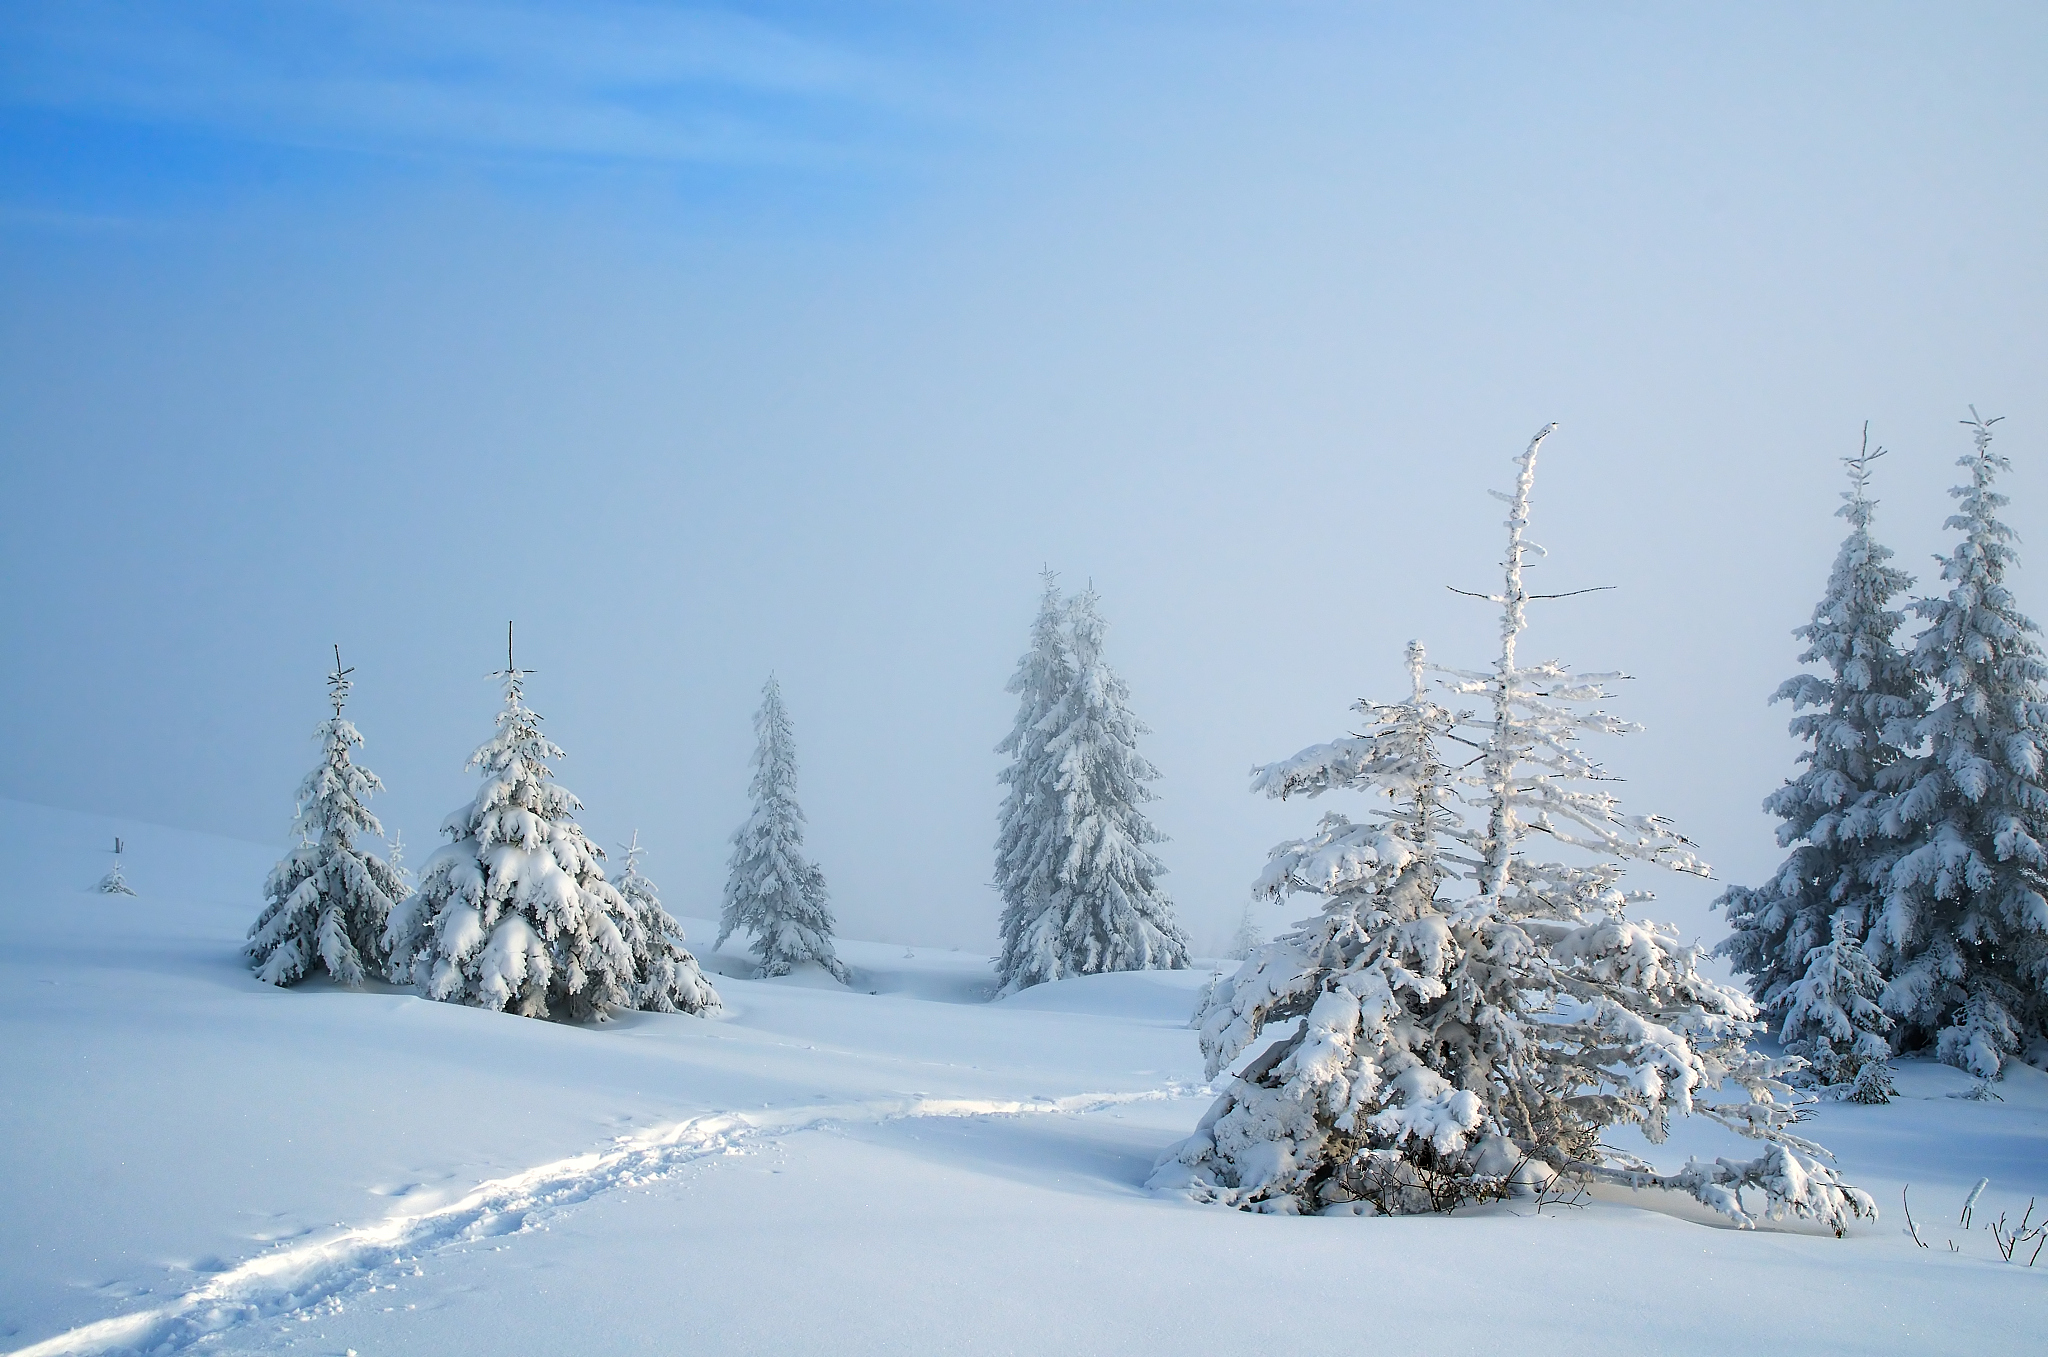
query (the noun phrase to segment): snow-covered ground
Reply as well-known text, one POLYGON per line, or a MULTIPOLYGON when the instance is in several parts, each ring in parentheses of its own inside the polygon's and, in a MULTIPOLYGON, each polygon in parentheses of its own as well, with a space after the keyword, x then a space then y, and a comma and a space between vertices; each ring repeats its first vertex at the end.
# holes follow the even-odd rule
MULTIPOLYGON (((275 990, 253 981, 237 951, 274 852, 256 845, 2 802, 0 845, 12 867, 0 919, 0 1340, 20 1352, 815 1352, 1110 1353, 1344 1349, 1424 1352, 2029 1351, 2048 1328, 2048 1251, 2033 1269, 1999 1259, 1988 1231, 1955 1226, 1970 1185, 1988 1176, 1978 1222, 2048 1199, 2048 1075, 2016 1068, 1989 1103, 1951 1098, 1971 1082, 1946 1068, 1906 1061, 1898 1104, 1818 1108, 1810 1128, 1885 1211, 1841 1240, 1795 1229, 1739 1232, 1665 1199, 1485 1208, 1448 1219, 1293 1219, 1253 1216, 1150 1195, 1142 1187, 1158 1154, 1190 1129, 1209 1103, 1188 1014, 1208 969, 1061 981, 991 1004, 985 957, 842 941, 854 987, 814 975, 755 982, 742 955, 705 957, 728 1007, 718 1020, 648 1014, 585 1030, 425 1002, 401 991, 275 990), (123 835, 133 898, 91 893, 114 833, 123 835), (1905 1235, 1900 1193, 1908 1182, 1926 1250, 1905 1235)), ((1655 1153, 1668 1162, 1733 1148, 1690 1126, 1655 1153)), ((700 947, 712 925, 684 919, 700 947)))

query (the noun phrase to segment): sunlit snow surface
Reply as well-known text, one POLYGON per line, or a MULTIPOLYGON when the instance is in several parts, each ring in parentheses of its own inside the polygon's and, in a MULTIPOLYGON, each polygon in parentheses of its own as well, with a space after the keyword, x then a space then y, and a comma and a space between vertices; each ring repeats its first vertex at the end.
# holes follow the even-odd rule
MULTIPOLYGON (((2048 1319, 2048 1251, 2033 1270, 1999 1260, 1988 1232, 1954 1224, 1971 1183, 1989 1176, 1978 1222, 2048 1196, 2048 1076, 2018 1068, 1989 1103, 1947 1098, 1970 1084, 1954 1071, 1907 1061, 1892 1107, 1824 1106, 1809 1126, 1886 1211, 1847 1238, 1724 1229, 1667 1200, 1489 1208, 1455 1219, 1284 1219, 1250 1216, 1146 1194, 1151 1164, 1208 1106, 1188 1011, 1209 970, 1062 981, 990 1005, 987 960, 936 949, 844 942, 853 988, 819 975, 753 982, 743 955, 707 958, 728 1009, 718 1020, 645 1014, 597 1029, 568 1028, 380 993, 259 986, 236 953, 273 849, 6 802, 0 841, 13 868, 0 923, 0 1349, 40 1352, 675 1353, 1410 1351, 1428 1353, 1823 1351, 2031 1351, 2048 1319), (116 831, 136 898, 93 894, 116 831), (1904 1235, 1899 1192, 1908 1181, 1925 1251, 1904 1235)), ((1734 1148, 1689 1127, 1657 1159, 1734 1148)), ((708 902, 668 900, 702 947, 708 902)))

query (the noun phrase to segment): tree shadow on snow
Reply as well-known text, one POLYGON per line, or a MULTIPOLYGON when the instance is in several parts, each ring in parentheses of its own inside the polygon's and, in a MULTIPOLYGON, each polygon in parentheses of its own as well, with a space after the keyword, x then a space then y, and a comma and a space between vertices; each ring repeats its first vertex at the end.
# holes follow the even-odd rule
POLYGON ((1113 1113, 1085 1116, 1044 1115, 903 1118, 875 1125, 847 1128, 848 1135, 960 1170, 1072 1195, 1150 1197, 1144 1186, 1159 1156, 1180 1137, 1156 1125, 1118 1120, 1113 1113))

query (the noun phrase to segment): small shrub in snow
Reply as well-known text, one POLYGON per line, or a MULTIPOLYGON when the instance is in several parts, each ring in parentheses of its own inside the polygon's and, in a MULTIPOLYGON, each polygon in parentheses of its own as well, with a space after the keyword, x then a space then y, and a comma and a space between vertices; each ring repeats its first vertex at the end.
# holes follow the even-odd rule
POLYGON ((1031 644, 1009 686, 1021 699, 1013 733, 997 748, 1014 756, 1001 778, 1010 787, 1000 814, 995 883, 1004 900, 997 970, 1004 993, 1071 975, 1187 966, 1187 945, 1159 879, 1166 870, 1148 846, 1164 841, 1142 810, 1158 771, 1137 751, 1137 739, 1149 731, 1128 707, 1128 688, 1103 659, 1104 624, 1093 589, 1062 603, 1050 571, 1031 644))
POLYGON ((1887 1060, 1880 1058, 1865 1059, 1856 1067, 1853 1080, 1841 1096, 1847 1101, 1862 1104, 1877 1105, 1890 1103, 1898 1092, 1887 1060))
POLYGON ((548 762, 563 752, 540 733, 541 718, 523 703, 523 671, 512 665, 508 640, 508 668, 503 673, 505 698, 494 735, 476 750, 466 766, 482 770, 482 783, 472 801, 447 817, 441 828, 450 841, 427 861, 417 890, 393 912, 387 932, 394 979, 411 980, 433 999, 533 1017, 599 1021, 634 1003, 635 960, 618 922, 630 912, 600 868, 602 853, 572 818, 581 802, 554 781, 548 762))
POLYGON ((1787 995, 1781 1036, 1787 1052, 1804 1058, 1810 1067, 1809 1078, 1833 1096, 1868 1103, 1888 1103, 1893 1091, 1887 1065, 1892 1052, 1886 1035, 1894 1024, 1878 1004, 1884 981, 1859 945, 1847 916, 1836 916, 1832 941, 1811 951, 1805 973, 1787 995))
POLYGON ((110 867, 97 884, 96 889, 102 894, 117 894, 135 896, 136 892, 126 883, 121 861, 124 844, 117 836, 114 841, 113 860, 110 867))
POLYGON ((333 714, 315 733, 322 746, 322 760, 300 785, 295 829, 299 842, 273 869, 265 885, 266 905, 248 934, 247 951, 258 978, 276 985, 294 984, 319 967, 343 985, 358 987, 367 975, 383 972, 389 960, 382 937, 392 908, 405 894, 404 882, 386 862, 357 844, 358 835, 382 836, 382 827, 363 803, 383 785, 374 773, 351 759, 363 738, 342 713, 351 683, 336 648, 336 667, 328 677, 333 714))
POLYGON ((803 963, 817 963, 844 984, 849 976, 833 945, 834 923, 823 873, 803 852, 804 816, 796 797, 797 766, 792 727, 773 676, 764 685, 762 704, 754 720, 758 743, 752 762, 755 772, 749 787, 754 810, 735 834, 716 947, 735 931, 749 932, 764 976, 784 976, 803 963))
POLYGON ((1328 813, 1311 837, 1276 847, 1258 887, 1271 896, 1308 895, 1321 913, 1264 948, 1205 999, 1201 1040, 1214 1078, 1272 1027, 1280 1034, 1242 1068, 1196 1131, 1155 1174, 1154 1184, 1264 1212, 1437 1209, 1563 1175, 1682 1190, 1746 1226, 1757 1219, 1743 1193, 1759 1195, 1766 1215, 1806 1215, 1841 1229, 1847 1217, 1875 1213, 1869 1196, 1837 1179, 1820 1149, 1792 1134, 1785 1062, 1750 1051, 1756 1005, 1697 973, 1698 953, 1664 928, 1631 921, 1619 881, 1625 860, 1705 871, 1665 820, 1623 813, 1578 738, 1633 729, 1596 708, 1610 676, 1577 677, 1553 661, 1525 666, 1515 653, 1528 598, 1522 575, 1533 547, 1522 539, 1543 430, 1522 456, 1510 513, 1500 657, 1491 672, 1453 673, 1450 693, 1484 700, 1482 713, 1454 713, 1427 697, 1420 646, 1409 649, 1413 692, 1405 703, 1366 705, 1367 730, 1256 771, 1254 787, 1278 798, 1357 789, 1380 803, 1365 823, 1328 813), (1661 1144, 1674 1116, 1700 1114, 1767 1145, 1755 1161, 1694 1162, 1668 1174, 1600 1141, 1607 1127, 1632 1124, 1661 1144), (1532 834, 1584 852, 1583 865, 1538 861, 1526 852, 1532 834), (1454 770, 1442 751, 1454 739, 1479 753, 1454 770), (1720 1086, 1733 1085, 1740 1101, 1711 1101, 1720 1086))

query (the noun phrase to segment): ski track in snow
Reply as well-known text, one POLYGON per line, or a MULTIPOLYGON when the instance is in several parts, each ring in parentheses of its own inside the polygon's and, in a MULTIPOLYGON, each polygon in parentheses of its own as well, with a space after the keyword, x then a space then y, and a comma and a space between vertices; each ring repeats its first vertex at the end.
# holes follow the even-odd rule
POLYGON ((650 1184, 704 1158, 739 1152, 759 1137, 841 1124, 877 1123, 908 1118, 1083 1114, 1132 1103, 1205 1093, 1207 1089, 1173 1083, 1159 1089, 1015 1100, 903 1097, 829 1106, 705 1114, 618 1139, 610 1149, 564 1158, 482 1183, 454 1202, 334 1233, 252 1257, 166 1305, 90 1323, 16 1350, 9 1357, 67 1357, 178 1353, 264 1319, 308 1317, 314 1309, 339 1309, 342 1296, 377 1289, 376 1273, 386 1269, 411 1277, 421 1256, 466 1243, 525 1232, 560 1211, 615 1188, 650 1184))

